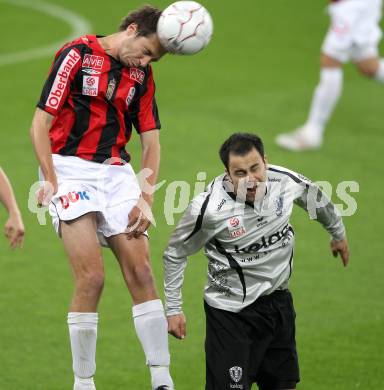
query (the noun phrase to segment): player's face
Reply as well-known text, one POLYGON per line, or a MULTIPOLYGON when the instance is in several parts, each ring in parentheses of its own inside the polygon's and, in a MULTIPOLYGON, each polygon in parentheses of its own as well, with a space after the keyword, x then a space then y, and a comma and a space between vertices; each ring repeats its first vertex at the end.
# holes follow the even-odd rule
POLYGON ((228 172, 233 184, 235 193, 240 195, 241 198, 245 198, 248 202, 253 202, 264 195, 265 191, 266 173, 266 160, 254 147, 251 151, 244 155, 229 154, 228 172))
POLYGON ((150 63, 158 61, 165 53, 165 51, 161 45, 156 34, 152 34, 146 37, 137 35, 137 25, 131 24, 126 30, 118 51, 118 59, 124 66, 131 67, 144 67, 150 63))

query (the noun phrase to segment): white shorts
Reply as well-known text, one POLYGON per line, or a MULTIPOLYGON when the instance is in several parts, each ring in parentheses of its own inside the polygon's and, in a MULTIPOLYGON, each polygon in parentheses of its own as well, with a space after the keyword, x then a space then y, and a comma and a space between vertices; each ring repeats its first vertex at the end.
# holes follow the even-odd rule
MULTIPOLYGON (((128 224, 128 215, 139 199, 141 192, 136 176, 130 164, 120 165, 109 165, 92 162, 73 156, 64 156, 53 154, 53 161, 58 183, 58 191, 54 196, 49 206, 49 210, 55 230, 60 235, 60 221, 70 221, 90 212, 96 212, 97 220, 97 233, 101 245, 108 246, 105 238, 125 232, 128 224)), ((44 179, 40 171, 40 180, 44 179)))
POLYGON ((331 25, 325 38, 322 47, 322 52, 335 59, 343 63, 351 60, 355 62, 378 56, 378 47, 382 34, 379 24, 381 17, 382 0, 344 0, 330 5, 328 9, 331 19, 331 25))

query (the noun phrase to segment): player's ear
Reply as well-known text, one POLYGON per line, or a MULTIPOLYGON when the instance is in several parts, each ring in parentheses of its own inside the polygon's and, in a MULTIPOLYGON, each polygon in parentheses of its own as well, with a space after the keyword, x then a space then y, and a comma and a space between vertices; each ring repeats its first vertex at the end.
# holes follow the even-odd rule
POLYGON ((267 155, 265 153, 263 157, 263 162, 264 162, 266 166, 268 163, 267 155))
POLYGON ((138 30, 138 25, 136 23, 132 23, 127 26, 126 31, 129 34, 127 35, 132 35, 132 34, 136 35, 138 30))

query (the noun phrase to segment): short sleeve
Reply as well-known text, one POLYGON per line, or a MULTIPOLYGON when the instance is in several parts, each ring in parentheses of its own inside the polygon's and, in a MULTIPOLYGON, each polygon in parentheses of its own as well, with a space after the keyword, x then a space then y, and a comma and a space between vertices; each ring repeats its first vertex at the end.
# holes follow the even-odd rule
POLYGON ((61 51, 57 54, 49 72, 49 74, 42 91, 37 107, 55 116, 59 113, 65 102, 70 92, 72 82, 81 66, 81 54, 78 48, 71 46, 61 51))
POLYGON ((160 129, 161 126, 159 118, 158 109, 155 97, 155 84, 154 82, 152 69, 149 65, 148 70, 148 74, 146 82, 144 86, 142 94, 139 98, 138 105, 138 111, 134 115, 132 121, 138 133, 142 133, 151 130, 156 129, 160 129))

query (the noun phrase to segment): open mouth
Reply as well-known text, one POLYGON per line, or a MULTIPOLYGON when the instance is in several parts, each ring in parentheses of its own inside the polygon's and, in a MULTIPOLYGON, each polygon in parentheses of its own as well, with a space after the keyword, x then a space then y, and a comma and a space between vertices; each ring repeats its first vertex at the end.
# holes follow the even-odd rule
POLYGON ((258 184, 255 184, 249 183, 247 188, 247 192, 251 193, 255 193, 258 187, 258 184))

